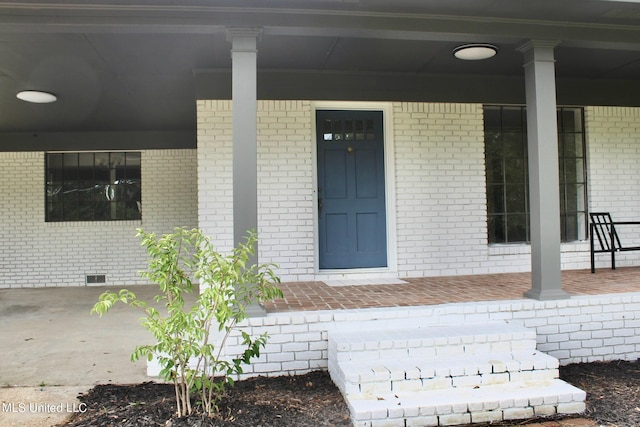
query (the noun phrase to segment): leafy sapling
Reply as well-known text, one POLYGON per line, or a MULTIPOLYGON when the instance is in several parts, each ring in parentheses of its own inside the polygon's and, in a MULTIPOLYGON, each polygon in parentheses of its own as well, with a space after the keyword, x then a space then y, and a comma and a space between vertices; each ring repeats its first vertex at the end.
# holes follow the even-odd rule
POLYGON ((258 357, 268 338, 266 333, 255 338, 241 330, 241 343, 245 350, 234 358, 223 357, 227 340, 238 324, 247 318, 245 307, 250 304, 282 297, 282 292, 278 287, 279 279, 273 272, 274 265, 247 265, 254 253, 257 236, 253 232, 227 256, 215 251, 211 241, 198 229, 176 228, 174 232, 160 237, 139 229, 137 234, 150 257, 148 270, 140 274, 159 287, 159 293, 154 300, 166 307, 166 315, 162 315, 156 308, 141 300, 131 290, 123 289, 116 293, 108 291, 101 295, 91 311, 102 316, 118 301, 143 310, 142 325, 154 335, 157 344, 137 346, 130 357, 133 362, 145 356, 149 360, 156 358, 161 368, 160 377, 174 384, 178 418, 196 412, 191 398, 195 396, 203 412, 210 415, 217 409, 216 404, 227 385, 233 384, 233 376, 243 373, 242 364, 249 364, 253 357, 258 357), (185 307, 184 294, 195 290, 201 284, 199 297, 191 308, 185 307))

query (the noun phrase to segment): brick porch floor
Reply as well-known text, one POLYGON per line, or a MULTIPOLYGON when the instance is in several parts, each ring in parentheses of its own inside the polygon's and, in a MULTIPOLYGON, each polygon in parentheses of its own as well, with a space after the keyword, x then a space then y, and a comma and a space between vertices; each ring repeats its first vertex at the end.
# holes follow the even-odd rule
MULTIPOLYGON (((407 284, 380 285, 329 286, 322 282, 289 282, 280 284, 285 298, 266 303, 265 307, 268 312, 302 311, 380 307, 431 305, 460 302, 524 299, 523 294, 530 289, 530 273, 506 273, 483 275, 411 278, 403 279, 407 284)), ((627 267, 614 270, 603 268, 592 274, 587 270, 571 270, 562 272, 563 289, 571 295, 591 295, 633 292, 640 292, 640 267, 627 267)))

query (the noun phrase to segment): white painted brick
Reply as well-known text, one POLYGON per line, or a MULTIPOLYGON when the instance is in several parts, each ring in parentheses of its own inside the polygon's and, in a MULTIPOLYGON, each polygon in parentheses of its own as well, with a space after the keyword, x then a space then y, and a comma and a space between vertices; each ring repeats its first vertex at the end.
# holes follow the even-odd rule
POLYGON ((318 360, 322 358, 324 354, 320 351, 302 351, 300 352, 295 352, 295 360, 301 361, 305 361, 318 360))
POLYGON ((254 372, 267 373, 271 372, 275 373, 279 373, 282 372, 282 364, 278 363, 254 363, 250 366, 253 368, 254 372))
POLYGON ((269 336, 269 343, 275 344, 276 343, 280 344, 284 343, 288 343, 294 341, 294 334, 285 334, 276 332, 272 332, 269 336))
POLYGON ((582 413, 586 410, 586 406, 584 402, 573 402, 569 403, 563 403, 558 405, 557 410, 557 414, 577 414, 582 413))
POLYGON ((393 392, 405 392, 418 391, 422 389, 422 382, 418 379, 413 380, 407 380, 403 381, 393 382, 392 387, 393 392))
POLYGON ((319 332, 309 332, 307 333, 298 333, 294 334, 294 341, 303 342, 317 342, 321 340, 323 335, 319 332))
POLYGON ((327 350, 328 348, 328 344, 326 340, 323 339, 318 341, 309 342, 309 350, 312 351, 320 351, 327 350))
POLYGON ((533 408, 529 407, 518 407, 514 408, 508 408, 503 411, 503 420, 514 420, 531 418, 534 416, 534 412, 533 408))
POLYGON ((294 359, 294 353, 270 353, 268 354, 267 355, 267 361, 270 362, 274 363, 283 362, 293 361, 294 359))
POLYGON ((481 375, 473 375, 471 376, 460 376, 452 378, 452 383, 453 387, 472 387, 479 386, 483 384, 481 375))
POLYGON ((471 414, 448 414, 446 415, 440 415, 439 418, 440 425, 446 426, 451 425, 467 424, 471 422, 471 414))
POLYGON ((453 408, 451 404, 445 403, 438 403, 436 404, 435 405, 435 413, 439 415, 442 420, 442 415, 452 414, 453 412, 453 408))
POLYGON ((419 410, 419 412, 420 416, 431 417, 436 415, 436 407, 432 405, 427 405, 425 406, 421 406, 419 410))
POLYGON ((446 388, 450 388, 452 384, 452 378, 440 377, 439 378, 425 379, 422 381, 423 385, 423 389, 428 390, 442 389, 446 388))
POLYGON ((361 392, 365 394, 370 394, 372 395, 385 393, 389 393, 392 391, 391 382, 371 382, 367 383, 361 383, 361 392))
POLYGON ((614 349, 615 354, 622 354, 620 355, 630 354, 635 352, 636 348, 634 345, 631 344, 629 345, 616 346, 614 349))
POLYGON ((534 407, 534 412, 535 416, 543 417, 546 416, 551 416, 556 414, 556 406, 552 404, 550 405, 542 405, 534 407))
POLYGON ((620 345, 624 344, 624 338, 620 337, 614 337, 607 339, 603 339, 603 345, 609 347, 616 347, 620 345))
POLYGON ((327 360, 327 356, 323 354, 323 358, 318 360, 310 360, 309 362, 309 366, 310 370, 327 370, 328 366, 327 360))
POLYGON ((614 337, 627 337, 634 336, 635 334, 635 330, 633 329, 628 328, 625 328, 621 329, 616 329, 613 331, 614 337))
POLYGON ((138 227, 161 234, 172 231, 175 226, 197 226, 196 159, 196 150, 143 150, 142 155, 142 197, 144 210, 142 221, 76 222, 44 223, 44 152, 0 153, 0 176, 5 184, 0 194, 0 207, 4 220, 0 226, 6 244, 0 250, 4 265, 0 275, 0 287, 84 286, 85 274, 105 274, 108 285, 118 286, 148 283, 137 272, 146 268, 147 255, 135 235, 138 227), (55 262, 47 262, 55 252, 55 262))
POLYGON ((373 419, 371 422, 371 427, 404 427, 404 420, 400 419, 381 420, 377 419, 373 419))
POLYGON ((508 373, 499 373, 495 374, 486 374, 481 376, 481 381, 482 385, 488 385, 499 384, 508 382, 510 377, 508 373))
POLYGON ((285 372, 293 372, 305 370, 309 369, 309 361, 307 360, 294 360, 296 361, 282 362, 281 366, 281 370, 285 372))
POLYGON ((408 418, 406 421, 406 427, 429 427, 438 426, 438 416, 418 416, 416 417, 408 418))
POLYGON ((404 420, 397 420, 403 418, 405 414, 405 412, 404 408, 400 406, 395 406, 397 407, 392 407, 388 408, 388 416, 390 419, 394 419, 395 422, 401 421, 401 427, 404 427, 404 420))
POLYGON ((503 417, 502 411, 498 410, 493 411, 473 412, 471 414, 471 423, 491 423, 495 422, 502 421, 503 417))
POLYGON ((282 344, 282 351, 285 352, 296 352, 307 351, 308 349, 309 344, 306 342, 289 342, 291 343, 286 343, 282 344))
POLYGON ((390 377, 390 372, 388 368, 384 366, 375 366, 371 369, 373 373, 374 381, 385 381, 389 379, 390 377))
POLYGON ((280 331, 281 329, 281 333, 288 333, 295 334, 305 332, 309 331, 308 330, 308 325, 306 324, 291 324, 289 325, 285 325, 281 326, 280 331))

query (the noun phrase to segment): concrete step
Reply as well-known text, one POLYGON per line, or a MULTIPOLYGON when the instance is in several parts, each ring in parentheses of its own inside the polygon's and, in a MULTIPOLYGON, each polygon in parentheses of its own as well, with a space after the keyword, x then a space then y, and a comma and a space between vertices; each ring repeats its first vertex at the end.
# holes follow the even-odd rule
POLYGON ((381 323, 379 329, 332 331, 329 337, 329 355, 339 362, 390 359, 403 359, 407 358, 430 359, 441 357, 452 357, 464 354, 469 355, 485 353, 499 353, 528 350, 534 351, 536 347, 536 332, 504 321, 469 325, 455 325, 386 329, 381 323))
POLYGON ((348 401, 354 426, 367 427, 444 426, 474 423, 487 423, 531 418, 537 416, 580 413, 585 410, 585 392, 560 380, 551 380, 535 384, 523 383, 516 383, 465 388, 413 392, 381 393, 370 399, 353 395, 348 401))
POLYGON ((375 393, 405 391, 414 391, 463 387, 471 387, 502 384, 510 382, 533 381, 543 381, 558 378, 558 360, 538 351, 527 350, 513 353, 478 354, 467 356, 459 356, 443 359, 390 359, 342 362, 335 364, 329 368, 333 371, 334 379, 344 394, 359 393, 375 393))

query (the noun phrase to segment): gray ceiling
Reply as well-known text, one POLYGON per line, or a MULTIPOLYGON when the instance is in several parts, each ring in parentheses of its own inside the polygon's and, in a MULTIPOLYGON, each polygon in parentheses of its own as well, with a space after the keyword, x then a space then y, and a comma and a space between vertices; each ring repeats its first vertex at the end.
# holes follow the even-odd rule
POLYGON ((636 1, 572 0, 269 0, 239 1, 191 0, 171 1, 152 0, 32 1, 0 1, 0 139, 9 133, 129 131, 191 131, 196 128, 195 98, 228 97, 231 61, 225 29, 244 25, 264 29, 258 48, 259 96, 265 98, 330 98, 444 100, 484 102, 518 100, 522 98, 523 58, 516 48, 528 39, 557 40, 556 63, 559 96, 569 101, 640 105, 640 3, 636 1), (459 61, 452 56, 451 49, 464 42, 488 42, 499 46, 499 55, 485 61, 459 61), (54 104, 36 105, 17 100, 15 94, 22 89, 36 89, 54 92, 60 99, 54 104))

